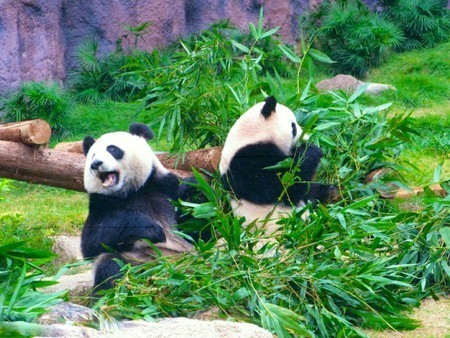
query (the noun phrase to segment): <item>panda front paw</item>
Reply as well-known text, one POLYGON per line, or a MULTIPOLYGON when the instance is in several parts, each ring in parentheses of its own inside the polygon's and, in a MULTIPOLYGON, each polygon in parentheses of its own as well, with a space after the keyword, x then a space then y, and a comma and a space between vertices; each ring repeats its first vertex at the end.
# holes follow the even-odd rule
POLYGON ((144 236, 140 237, 143 239, 146 239, 153 243, 158 243, 165 242, 166 240, 166 236, 162 227, 158 225, 152 225, 154 226, 147 227, 144 236))

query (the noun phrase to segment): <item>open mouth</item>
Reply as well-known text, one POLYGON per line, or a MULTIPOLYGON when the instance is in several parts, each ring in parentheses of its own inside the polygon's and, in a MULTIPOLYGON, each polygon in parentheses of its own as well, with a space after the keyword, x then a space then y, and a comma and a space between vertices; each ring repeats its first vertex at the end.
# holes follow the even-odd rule
POLYGON ((119 181, 119 173, 115 171, 110 171, 108 172, 99 172, 98 176, 102 182, 102 186, 106 188, 112 187, 116 185, 119 181))

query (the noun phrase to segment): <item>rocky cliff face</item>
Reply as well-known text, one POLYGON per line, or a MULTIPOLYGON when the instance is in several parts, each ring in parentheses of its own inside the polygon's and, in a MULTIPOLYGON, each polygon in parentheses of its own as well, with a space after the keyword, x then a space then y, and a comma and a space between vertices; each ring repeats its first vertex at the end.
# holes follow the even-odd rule
POLYGON ((281 26, 280 32, 287 41, 292 42, 297 36, 297 20, 299 15, 316 0, 127 0, 0 0, 0 94, 18 86, 22 81, 33 80, 51 80, 64 81, 69 69, 75 66, 74 56, 78 46, 89 36, 97 36, 101 42, 101 51, 114 50, 117 39, 121 38, 124 46, 133 45, 133 37, 126 35, 125 25, 135 26, 147 21, 151 21, 150 33, 144 36, 145 41, 141 40, 139 47, 148 50, 166 45, 179 37, 204 29, 217 20, 230 18, 232 23, 239 27, 246 29, 249 22, 257 22, 261 5, 265 10, 265 24, 269 27, 281 26))

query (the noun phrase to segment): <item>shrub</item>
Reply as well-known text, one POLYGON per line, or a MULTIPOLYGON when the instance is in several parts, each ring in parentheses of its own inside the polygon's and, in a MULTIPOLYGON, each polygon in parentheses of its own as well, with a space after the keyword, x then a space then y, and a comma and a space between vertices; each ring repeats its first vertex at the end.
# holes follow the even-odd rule
POLYGON ((371 12, 368 7, 359 1, 325 1, 314 11, 308 14, 303 19, 302 25, 308 35, 313 36, 315 45, 326 53, 335 61, 334 70, 341 73, 349 73, 359 77, 363 77, 370 67, 377 66, 388 48, 398 46, 403 38, 402 31, 393 23, 388 21, 376 13, 371 12))
POLYGON ((71 96, 67 94, 60 84, 53 82, 24 82, 17 91, 12 93, 4 99, 4 109, 6 112, 6 120, 11 121, 20 121, 40 118, 46 120, 51 126, 56 133, 62 135, 65 131, 65 127, 64 122, 71 107, 72 101, 71 96))
POLYGON ((374 107, 361 105, 358 100, 367 86, 362 86, 356 92, 349 96, 343 92, 331 93, 332 101, 328 108, 319 107, 307 112, 301 111, 297 113, 298 118, 306 131, 311 133, 311 140, 323 149, 325 156, 322 162, 322 173, 326 180, 338 181, 340 185, 348 185, 354 187, 364 181, 365 177, 373 170, 383 167, 399 168, 398 159, 404 146, 410 141, 414 133, 413 123, 408 114, 402 115, 398 114, 388 118, 388 110, 390 103, 374 107))
POLYGON ((150 263, 137 267, 123 266, 124 278, 120 280, 117 288, 109 291, 96 305, 109 315, 113 313, 130 318, 151 320, 156 317, 173 316, 189 316, 197 312, 216 307, 228 317, 251 321, 275 333, 280 337, 314 336, 329 337, 363 335, 357 327, 387 328, 399 330, 415 328, 418 323, 406 317, 402 311, 418 304, 422 296, 443 294, 450 284, 448 269, 450 237, 448 199, 431 198, 422 212, 404 212, 390 208, 374 194, 360 198, 348 197, 336 205, 320 206, 313 211, 311 205, 295 212, 291 217, 280 222, 283 230, 276 243, 268 244, 257 250, 255 244, 263 235, 251 226, 243 228, 240 221, 232 216, 226 205, 226 200, 216 186, 212 190, 198 174, 199 188, 208 198, 208 202, 191 206, 197 218, 209 224, 222 239, 221 245, 217 246, 215 241, 198 243, 196 255, 186 254, 181 256, 161 257, 150 263), (308 220, 302 221, 303 212, 311 212, 308 220))
POLYGON ((131 101, 136 98, 140 90, 143 85, 138 77, 127 75, 129 69, 126 65, 134 63, 136 59, 145 59, 148 53, 135 50, 126 53, 122 49, 100 56, 98 39, 92 38, 88 38, 81 46, 76 54, 80 67, 71 73, 69 80, 72 89, 75 93, 76 99, 85 102, 97 103, 104 100, 125 101, 131 101))
POLYGON ((433 47, 439 43, 447 41, 450 33, 450 16, 448 10, 446 9, 447 1, 437 0, 384 0, 380 2, 384 5, 386 14, 391 21, 396 23, 403 31, 406 38, 397 48, 402 51, 426 47, 433 47))

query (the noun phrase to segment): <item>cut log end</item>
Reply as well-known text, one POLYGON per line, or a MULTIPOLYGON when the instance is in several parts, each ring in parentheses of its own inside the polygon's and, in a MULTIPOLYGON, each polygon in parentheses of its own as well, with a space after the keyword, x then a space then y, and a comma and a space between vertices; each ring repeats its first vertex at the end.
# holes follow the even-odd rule
POLYGON ((41 145, 46 144, 49 142, 51 135, 51 128, 49 124, 45 121, 41 119, 37 119, 35 120, 13 123, 4 124, 0 125, 0 140, 18 142, 29 145, 41 145))

